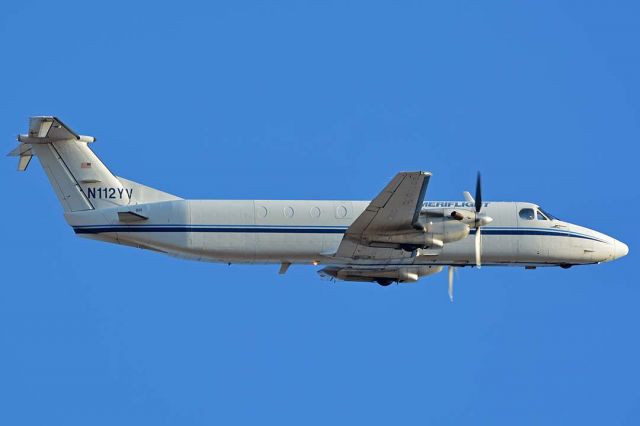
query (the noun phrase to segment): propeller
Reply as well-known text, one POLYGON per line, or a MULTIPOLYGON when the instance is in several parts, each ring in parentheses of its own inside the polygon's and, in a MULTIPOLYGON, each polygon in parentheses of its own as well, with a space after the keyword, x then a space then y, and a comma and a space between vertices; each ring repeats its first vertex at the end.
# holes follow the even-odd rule
POLYGON ((479 171, 477 175, 476 186, 475 199, 474 201, 476 214, 475 223, 475 262, 477 267, 481 268, 481 250, 482 246, 481 227, 493 221, 494 220, 490 217, 480 213, 483 205, 482 200, 481 175, 479 171))
MULTIPOLYGON (((475 200, 469 192, 465 191, 464 194, 465 199, 469 202, 474 203, 475 207, 475 217, 473 221, 473 226, 475 230, 475 236, 474 240, 475 250, 475 261, 476 267, 481 268, 481 262, 482 240, 481 231, 481 227, 493 222, 493 218, 482 213, 481 212, 483 204, 482 199, 481 176, 479 171, 477 175, 475 194, 475 200)), ((451 302, 453 302, 453 285, 455 269, 455 266, 449 264, 448 269, 448 292, 451 302)), ((452 213, 452 217, 462 220, 463 216, 456 217, 452 213)))
POLYGON ((450 265, 448 268, 448 292, 451 303, 453 303, 453 284, 455 267, 450 265))
POLYGON ((475 205, 476 217, 475 226, 476 224, 475 243, 475 255, 476 265, 479 269, 481 266, 481 230, 477 217, 481 210, 482 206, 481 181, 481 176, 479 171, 477 175, 476 188, 475 205))
POLYGON ((481 175, 479 171, 477 174, 476 186, 475 199, 475 207, 476 213, 479 213, 481 209, 482 205, 481 183, 481 175))

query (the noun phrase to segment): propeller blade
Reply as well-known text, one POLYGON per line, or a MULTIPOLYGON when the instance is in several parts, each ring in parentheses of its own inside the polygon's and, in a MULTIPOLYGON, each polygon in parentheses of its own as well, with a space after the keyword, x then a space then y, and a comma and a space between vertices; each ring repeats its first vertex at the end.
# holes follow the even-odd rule
POLYGON ((475 255, 476 265, 479 269, 481 266, 481 228, 477 226, 476 230, 475 239, 475 255))
POLYGON ((448 292, 450 300, 453 304, 453 288, 454 270, 454 266, 449 266, 448 269, 448 292))
POLYGON ((475 207, 476 213, 479 213, 481 209, 482 205, 481 183, 481 177, 480 172, 478 172, 477 177, 476 187, 475 198, 475 207))

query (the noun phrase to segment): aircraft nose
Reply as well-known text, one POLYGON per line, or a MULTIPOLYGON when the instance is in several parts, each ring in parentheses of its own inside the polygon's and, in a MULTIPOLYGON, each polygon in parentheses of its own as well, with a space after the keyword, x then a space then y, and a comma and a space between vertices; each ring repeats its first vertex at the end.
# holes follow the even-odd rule
POLYGON ((616 259, 623 257, 627 255, 629 251, 628 246, 624 243, 620 241, 616 240, 614 240, 614 249, 613 258, 616 259))

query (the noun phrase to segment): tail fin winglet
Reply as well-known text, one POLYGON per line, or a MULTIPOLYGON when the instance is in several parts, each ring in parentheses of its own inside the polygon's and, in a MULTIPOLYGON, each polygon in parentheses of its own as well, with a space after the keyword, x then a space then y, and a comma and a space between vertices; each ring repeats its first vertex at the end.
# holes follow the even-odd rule
POLYGON ((27 168, 33 156, 32 146, 29 144, 20 143, 16 148, 7 154, 6 156, 19 157, 18 166, 18 171, 25 171, 27 168))

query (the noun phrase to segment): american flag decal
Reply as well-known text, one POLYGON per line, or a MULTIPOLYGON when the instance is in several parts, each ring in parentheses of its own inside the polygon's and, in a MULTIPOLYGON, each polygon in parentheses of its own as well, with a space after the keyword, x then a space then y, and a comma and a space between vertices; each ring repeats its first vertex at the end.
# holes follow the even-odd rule
POLYGON ((87 169, 91 168, 91 163, 89 162, 82 162, 81 164, 81 168, 83 169, 87 169))

